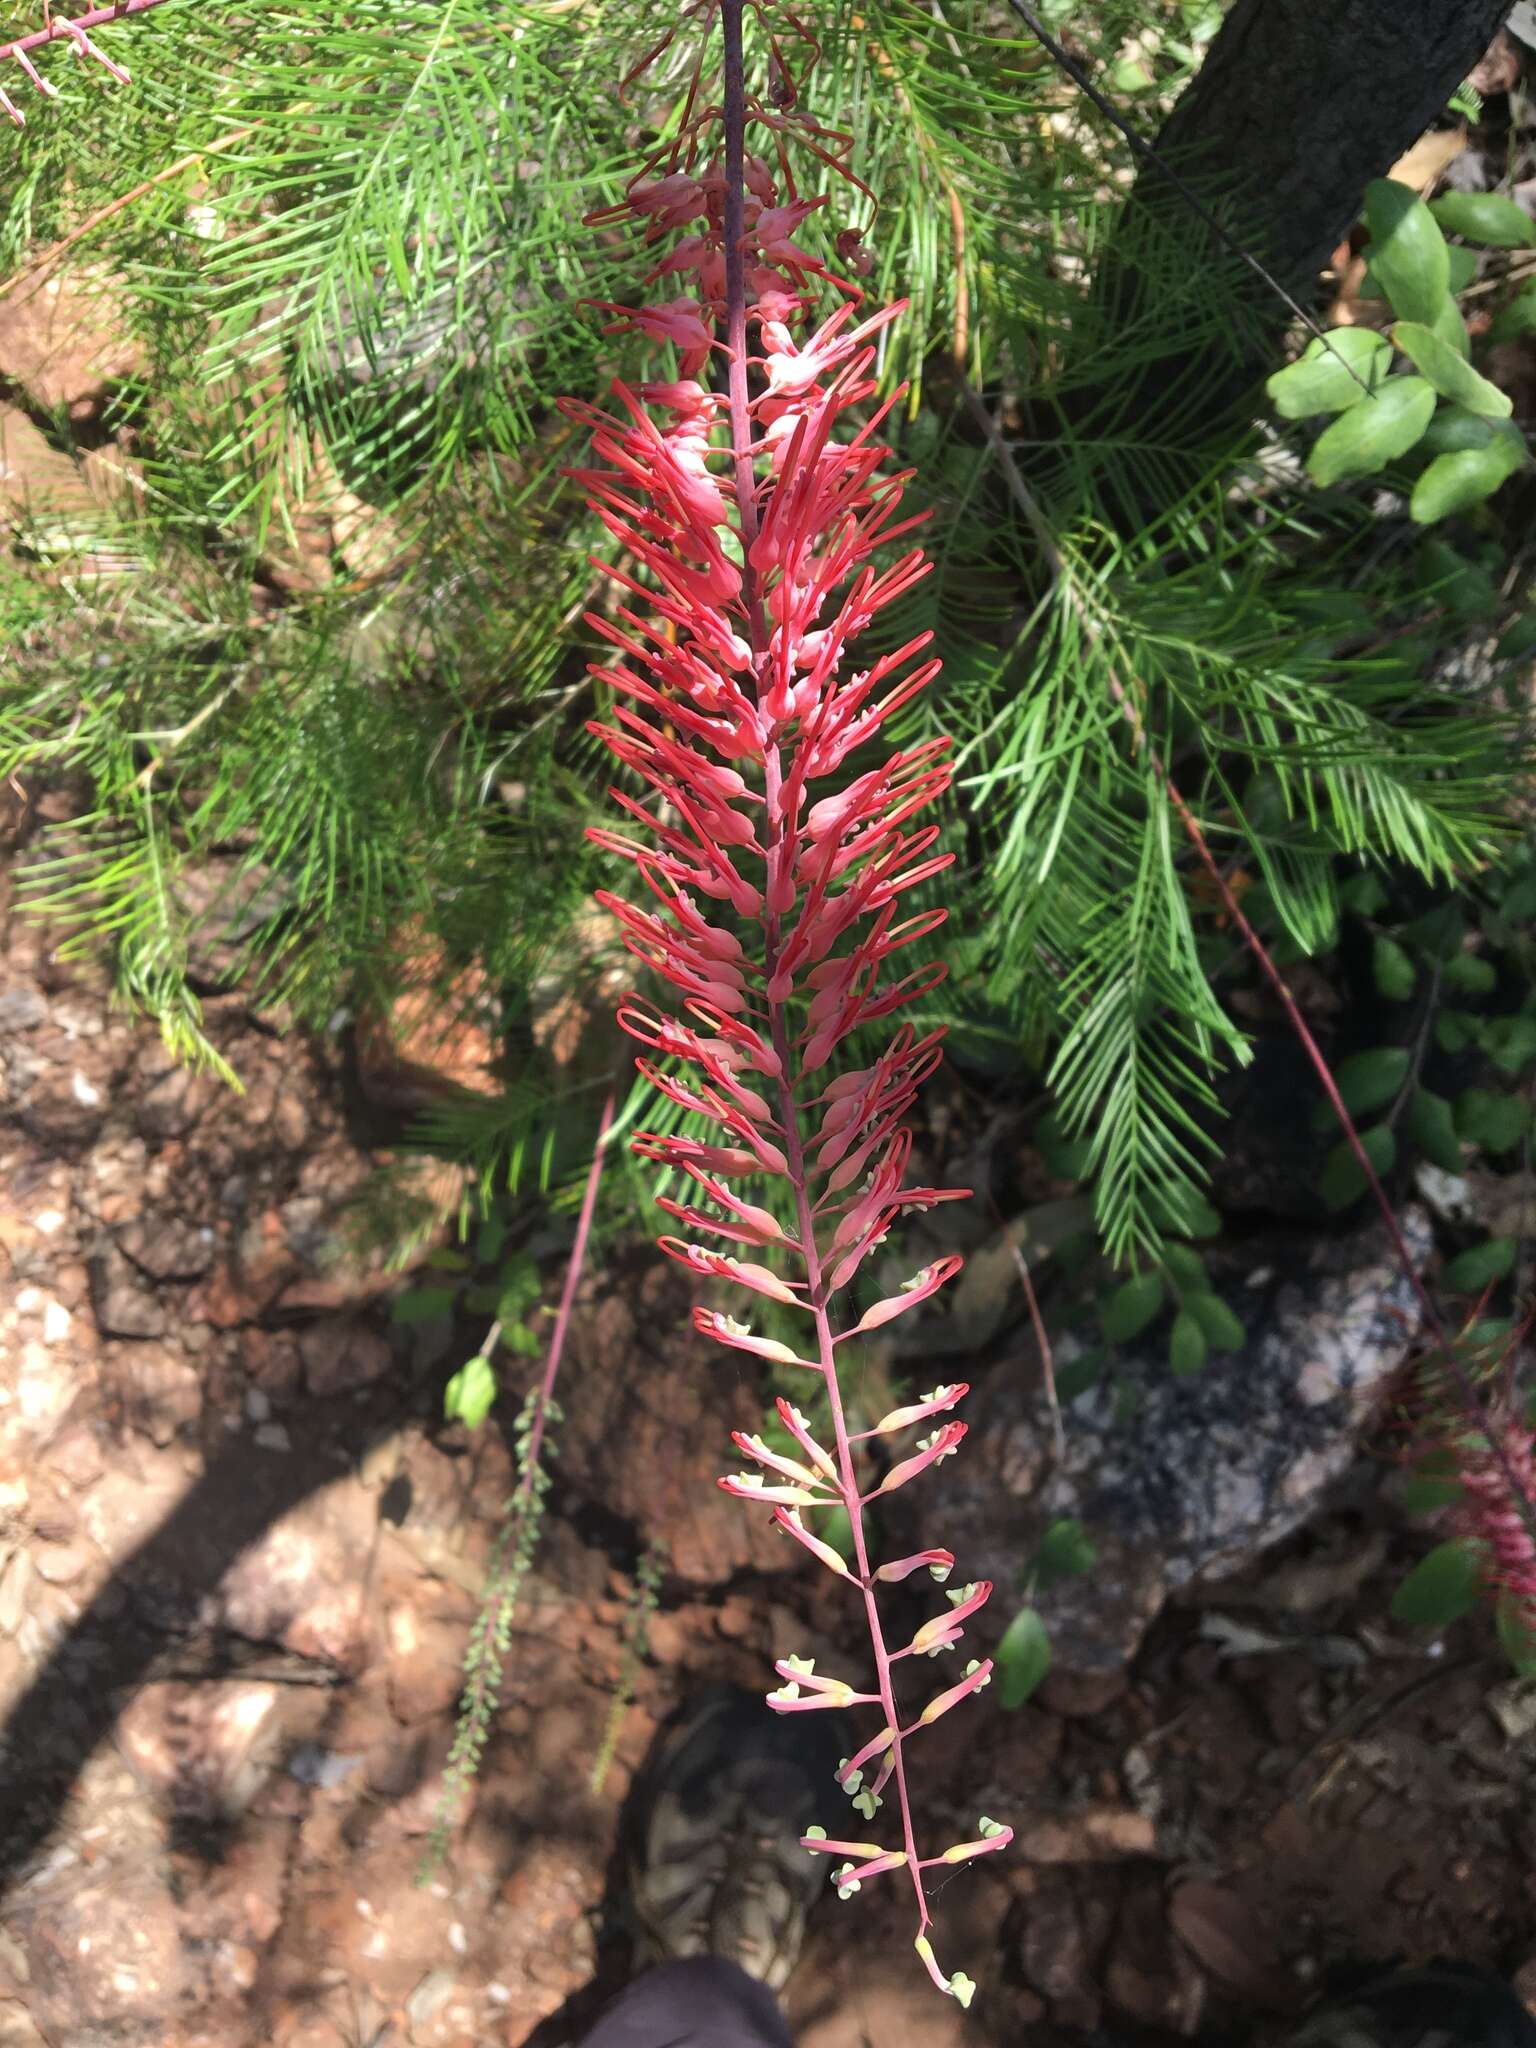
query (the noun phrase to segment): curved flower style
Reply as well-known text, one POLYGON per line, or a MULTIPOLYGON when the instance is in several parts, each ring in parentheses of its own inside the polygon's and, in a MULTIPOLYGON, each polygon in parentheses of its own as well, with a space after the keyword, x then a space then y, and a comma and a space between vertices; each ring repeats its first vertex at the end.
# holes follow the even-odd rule
MULTIPOLYGON (((130 72, 103 52, 86 31, 160 5, 162 0, 110 0, 110 4, 94 7, 74 18, 53 14, 41 28, 0 46, 0 63, 13 59, 34 88, 48 98, 58 98, 57 88, 37 70, 29 53, 54 41, 68 41, 77 57, 100 65, 117 83, 129 83, 130 72)), ((25 117, 5 89, 0 85, 0 112, 18 128, 25 125, 25 117)))
MULTIPOLYGON (((822 1376, 832 1441, 819 1444, 798 1408, 778 1403, 799 1459, 740 1434, 736 1446, 758 1470, 720 1480, 726 1491, 770 1508, 778 1525, 863 1598, 874 1679, 858 1688, 790 1658, 768 1702, 783 1713, 859 1704, 877 1710, 879 1730, 838 1772, 845 1791, 867 1817, 894 1783, 901 1838, 898 1847, 806 1840, 808 1850, 854 1857, 837 1878, 844 1897, 865 1877, 905 1868, 917 1898, 917 1950, 937 1985, 968 2003, 974 1986, 940 1971, 929 1943, 925 1872, 1006 1846, 1011 1831, 983 1820, 979 1838, 927 1857, 916 1847, 905 1765, 911 1736, 987 1683, 991 1664, 974 1661, 915 1710, 898 1706, 892 1669, 905 1658, 949 1651, 992 1588, 967 1585, 902 1648, 888 1650, 875 1588, 926 1567, 941 1582, 955 1561, 943 1550, 876 1563, 864 1510, 957 1449, 966 1425, 944 1417, 967 1389, 951 1384, 850 1435, 838 1382, 837 1347, 927 1300, 961 1264, 940 1258, 850 1322, 834 1306, 903 1215, 969 1192, 907 1184, 911 1137, 902 1120, 939 1058, 939 1034, 898 1022, 882 1052, 852 1070, 836 1065, 846 1045, 934 988, 941 964, 906 964, 946 915, 904 903, 948 864, 933 824, 916 822, 950 780, 946 739, 878 754, 884 724, 939 672, 925 633, 855 668, 853 644, 928 571, 877 430, 899 393, 879 404, 873 365, 898 304, 860 317, 859 285, 828 270, 804 234, 824 202, 794 189, 789 141, 846 175, 849 140, 797 117, 789 52, 816 53, 803 22, 753 1, 768 38, 769 105, 745 92, 739 0, 721 0, 723 107, 707 106, 700 53, 679 139, 595 220, 632 219, 659 253, 646 281, 670 293, 655 304, 598 308, 676 355, 670 375, 563 409, 591 434, 592 463, 574 472, 624 560, 606 565, 626 596, 613 617, 588 616, 613 653, 590 671, 614 699, 609 721, 592 724, 631 779, 610 793, 629 823, 590 836, 639 872, 644 901, 601 895, 633 953, 676 993, 670 1015, 629 997, 619 1020, 661 1063, 637 1062, 661 1093, 715 1127, 712 1139, 643 1133, 635 1149, 676 1171, 693 1198, 661 1202, 688 1234, 660 1239, 669 1257, 805 1317, 802 1351, 701 1306, 695 1327, 718 1342, 822 1376), (861 1448, 932 1422, 934 1428, 865 1492, 861 1448), (814 1528, 818 1511, 839 1506, 850 1515, 853 1557, 847 1561, 814 1528), (773 164, 744 147, 748 126, 764 130, 773 164), (812 308, 827 290, 840 302, 817 324, 812 308)), ((858 233, 835 238, 837 262, 858 274, 869 267, 858 233)))

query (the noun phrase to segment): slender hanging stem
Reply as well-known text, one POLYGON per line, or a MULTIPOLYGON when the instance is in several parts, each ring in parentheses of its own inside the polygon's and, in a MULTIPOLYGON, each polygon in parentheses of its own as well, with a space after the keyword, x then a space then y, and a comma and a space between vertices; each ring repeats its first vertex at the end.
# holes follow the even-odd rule
POLYGON ((516 1500, 532 1491, 550 1405, 582 1272, 605 1162, 605 1146, 615 1116, 616 1090, 610 1087, 603 1105, 574 1238, 537 1396, 537 1403, 528 1446, 526 1468, 516 1500))

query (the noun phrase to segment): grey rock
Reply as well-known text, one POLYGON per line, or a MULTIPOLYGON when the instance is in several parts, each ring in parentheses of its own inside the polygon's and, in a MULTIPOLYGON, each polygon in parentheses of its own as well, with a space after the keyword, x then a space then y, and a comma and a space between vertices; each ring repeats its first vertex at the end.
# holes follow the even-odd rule
POLYGON ((125 1413, 130 1426, 147 1436, 157 1447, 164 1448, 201 1418, 204 1393, 203 1372, 179 1350, 165 1344, 147 1342, 123 1347, 109 1362, 109 1371, 120 1386, 125 1413))
MULTIPOLYGON (((1272 1240, 1251 1276, 1259 1284, 1233 1289, 1227 1298, 1249 1332, 1242 1352, 1214 1354, 1198 1378, 1175 1379, 1161 1344, 1125 1348, 1117 1355, 1116 1385, 1102 1379, 1067 1408, 1065 1463, 1053 1470, 1049 1422, 1034 1384, 1005 1361, 968 1402, 971 1430, 959 1456, 938 1466, 925 1499, 924 1540, 954 1550, 960 1573, 1012 1588, 1050 1522, 1069 1516, 1084 1521, 1099 1553, 1090 1572, 1044 1591, 1038 1603, 1051 1633, 1053 1662, 1064 1672, 1114 1672, 1130 1659, 1168 1596, 1195 1580, 1227 1577, 1306 1522, 1350 1465, 1388 1383, 1401 1364, 1412 1325, 1414 1299, 1380 1226, 1294 1248, 1272 1240)), ((1409 1209, 1401 1220, 1416 1258, 1428 1249, 1431 1228, 1422 1210, 1409 1209)), ((992 1626, 1005 1626, 1012 1608, 1000 1599, 992 1626)))
POLYGON ((211 1267, 216 1247, 213 1231, 175 1217, 145 1216, 136 1218, 117 1232, 117 1243, 136 1267, 157 1281, 188 1281, 199 1277, 211 1267))
POLYGON ((108 1243, 99 1248, 89 1262, 92 1302, 98 1326, 104 1335, 144 1339, 162 1336, 166 1327, 165 1311, 143 1276, 115 1244, 108 1243))
POLYGON ((41 996, 32 988, 22 985, 0 992, 0 1035, 30 1030, 43 1022, 47 1014, 46 1004, 41 996))
POLYGON ((365 1387, 385 1375, 394 1359, 388 1340, 358 1317, 327 1317, 302 1333, 298 1343, 309 1393, 320 1398, 365 1387))
POLYGON ((177 905, 188 921, 188 970, 208 983, 223 984, 237 978, 258 935, 293 902, 293 885, 261 864, 233 859, 214 859, 183 869, 175 885, 177 905))
POLYGON ((133 1113, 137 1129, 146 1139, 164 1140, 184 1136, 192 1130, 217 1096, 219 1084, 213 1076, 178 1065, 162 1073, 148 1087, 135 1090, 133 1113))

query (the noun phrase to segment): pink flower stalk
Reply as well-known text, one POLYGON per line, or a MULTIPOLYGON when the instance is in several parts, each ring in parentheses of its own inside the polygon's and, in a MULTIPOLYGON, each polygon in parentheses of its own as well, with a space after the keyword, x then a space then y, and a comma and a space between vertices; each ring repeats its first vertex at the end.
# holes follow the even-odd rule
POLYGON ((1536 1636, 1536 1537, 1532 1528, 1532 1508, 1536 1501, 1536 1435, 1523 1424, 1507 1420, 1501 1428, 1489 1419, 1503 1456, 1496 1456, 1492 1445, 1475 1438, 1461 1438, 1456 1444, 1456 1475, 1465 1491, 1456 1513, 1463 1534, 1483 1547, 1487 1583, 1511 1602, 1527 1627, 1536 1636))
MULTIPOLYGON (((0 46, 0 63, 13 59, 34 88, 48 98, 58 98, 58 88, 38 72, 29 53, 53 41, 68 41, 79 58, 97 63, 119 83, 130 83, 130 72, 104 53, 88 34, 89 29, 139 13, 160 4, 162 0, 110 0, 110 4, 95 7, 75 18, 59 15, 50 16, 44 27, 0 46)), ((6 91, 0 86, 0 112, 18 128, 25 126, 25 117, 6 91)))
MULTIPOLYGON (((1006 1845, 1012 1831, 983 1820, 980 1840, 920 1855, 909 1797, 906 1748, 916 1732, 987 1684, 991 1664, 972 1661, 959 1681, 904 1709, 892 1675, 901 1659, 949 1651, 992 1588, 968 1585, 902 1648, 888 1649, 876 1589, 926 1568, 942 1584, 955 1560, 946 1550, 876 1561, 866 1508, 957 1448, 966 1426, 943 1418, 967 1390, 950 1384, 850 1435, 838 1377, 838 1346, 929 1299, 962 1263, 942 1257, 858 1315, 836 1307, 904 1215, 969 1192, 907 1184, 911 1137, 902 1120, 940 1057, 940 1034, 898 1023, 883 1050, 840 1070, 849 1043, 933 989, 943 965, 905 963, 946 914, 904 904, 951 861, 920 814, 949 786, 948 740, 876 754, 884 724, 939 672, 924 633, 856 668, 853 643, 928 571, 877 429, 899 394, 877 403, 874 364, 897 305, 857 317, 861 291, 816 256, 807 230, 825 203, 795 189, 791 141, 864 190, 845 163, 851 140, 796 116, 791 55, 815 59, 814 37, 790 11, 750 0, 768 38, 769 105, 745 90, 741 0, 697 0, 679 22, 719 13, 724 85, 713 105, 700 50, 677 138, 596 221, 633 220, 642 230, 660 303, 598 309, 675 355, 668 372, 634 388, 615 382, 608 407, 567 400, 563 410, 591 433, 591 464, 573 473, 626 560, 605 566, 633 601, 588 622, 613 652, 592 670, 614 706, 593 728, 629 775, 612 793, 629 826, 589 835, 637 869, 645 901, 602 895, 629 948, 675 995, 671 1014, 628 997, 619 1021, 668 1067, 637 1062, 662 1093, 714 1127, 712 1136, 641 1134, 635 1149, 675 1171, 688 1193, 661 1204, 690 1234, 660 1239, 670 1258, 795 1311, 806 1327, 797 1349, 708 1306, 695 1309, 695 1328, 720 1343, 818 1374, 831 1423, 826 1445, 788 1401, 778 1406, 799 1458, 740 1434, 735 1444, 759 1470, 721 1479, 726 1491, 771 1509, 776 1523, 861 1597, 874 1670, 863 1685, 817 1677, 808 1661, 786 1659, 770 1704, 783 1713, 868 1705, 878 1729, 839 1772, 839 1783, 868 1818, 893 1787, 900 1845, 805 1843, 859 1858, 838 1879, 845 1896, 865 1877, 905 1869, 916 1897, 918 1951, 935 1983, 967 2004, 975 1987, 937 1966, 924 1873, 1006 1845), (869 1447, 937 1418, 931 1432, 869 1485, 861 1469, 869 1447), (816 1532, 817 1513, 841 1506, 852 1525, 851 1559, 816 1532), (840 302, 817 322, 817 295, 830 290, 840 302), (765 136, 761 156, 745 147, 749 127, 765 136)), ((837 261, 859 274, 871 267, 858 231, 836 235, 837 261)))

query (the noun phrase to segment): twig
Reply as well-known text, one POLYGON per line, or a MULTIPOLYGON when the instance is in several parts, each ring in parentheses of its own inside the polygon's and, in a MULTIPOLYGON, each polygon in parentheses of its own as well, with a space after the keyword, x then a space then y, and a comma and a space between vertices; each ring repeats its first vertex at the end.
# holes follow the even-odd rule
POLYGON ((1063 1424, 1057 1391, 1052 1350, 1039 1308, 1028 1265, 1022 1250, 1010 1231, 1004 1231, 1021 1279, 1036 1340, 1041 1354, 1043 1379, 1052 1425, 1054 1450, 1059 1465, 1065 1461, 1065 1444, 1063 1424))
POLYGON ((1017 1268, 1025 1295, 1033 1331, 1041 1354, 1043 1383, 1051 1419, 1054 1451, 1059 1465, 1065 1461, 1064 1431, 1056 1385, 1053 1353, 1041 1314, 1028 1265, 1021 1247, 1014 1236, 1012 1227, 1004 1218, 995 1198, 989 1195, 988 1200, 1017 1268))
MULTIPOLYGON (((1328 1063, 1277 966, 1243 912, 1198 823, 1147 733, 1138 703, 1106 659, 1105 672, 1109 692, 1132 729, 1134 748, 1143 754, 1218 893, 1226 913, 1273 990, 1319 1082, 1387 1230, 1395 1256, 1455 1384, 1466 1419, 1484 1441, 1527 1522, 1536 1521, 1536 1505, 1527 1500, 1505 1446, 1492 1425, 1418 1270, 1393 1206, 1366 1151, 1328 1063)), ((1041 509, 1020 473, 1012 450, 980 396, 962 379, 963 397, 1002 466, 1010 494, 1040 543, 1052 572, 1095 649, 1101 638, 1065 565, 1041 509)))
MULTIPOLYGON (((480 1609, 469 1635, 457 1727, 444 1770, 442 1790, 429 1843, 417 1880, 425 1883, 441 1861, 464 1790, 477 1770, 500 1693, 502 1671, 518 1600, 536 1550, 544 1494, 550 1482, 539 1464, 554 1405, 553 1394, 585 1259, 616 1106, 616 1087, 610 1085, 602 1110, 574 1238, 541 1379, 524 1404, 517 1431, 519 1478, 485 1572, 480 1609)), ((488 1357, 500 1337, 503 1324, 498 1317, 481 1345, 480 1357, 488 1357)))
POLYGON ((532 1492, 550 1405, 582 1272, 604 1168, 607 1139, 615 1116, 616 1090, 611 1086, 603 1104, 574 1238, 538 1394, 536 1411, 529 1439, 526 1469, 513 1505, 532 1492))
POLYGON ((199 164, 203 158, 227 151, 259 131, 264 124, 255 122, 174 161, 117 198, 98 208, 74 229, 0 284, 0 300, 9 295, 21 285, 49 270, 75 246, 108 220, 129 207, 153 190, 199 164))
POLYGON ((158 743, 161 749, 135 779, 134 787, 146 793, 169 756, 187 739, 216 714, 249 673, 248 665, 243 665, 207 704, 178 728, 143 731, 130 736, 137 741, 158 743))

